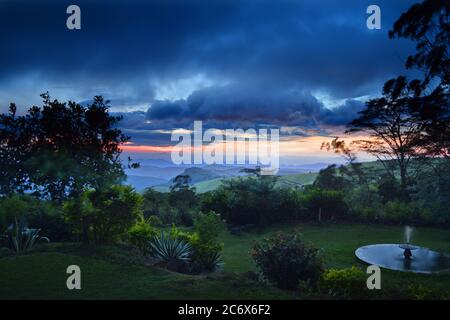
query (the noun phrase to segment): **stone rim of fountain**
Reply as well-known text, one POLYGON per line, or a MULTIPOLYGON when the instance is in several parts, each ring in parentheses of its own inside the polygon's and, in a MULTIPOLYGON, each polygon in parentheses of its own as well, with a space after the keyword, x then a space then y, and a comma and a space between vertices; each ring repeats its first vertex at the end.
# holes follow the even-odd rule
MULTIPOLYGON (((403 249, 401 244, 385 243, 379 244, 371 244, 362 246, 356 249, 354 253, 357 258, 363 262, 372 265, 378 265, 379 267, 391 270, 398 271, 415 273, 424 274, 445 274, 450 273, 450 267, 445 268, 440 270, 433 271, 425 270, 417 270, 407 269, 399 267, 387 266, 385 264, 377 262, 367 258, 363 253, 363 251, 374 247, 390 247, 394 248, 395 247, 403 249)), ((415 248, 413 250, 426 250, 432 253, 441 255, 450 260, 450 254, 437 252, 426 247, 417 246, 413 246, 409 244, 403 244, 404 245, 408 245, 408 248, 415 248)))

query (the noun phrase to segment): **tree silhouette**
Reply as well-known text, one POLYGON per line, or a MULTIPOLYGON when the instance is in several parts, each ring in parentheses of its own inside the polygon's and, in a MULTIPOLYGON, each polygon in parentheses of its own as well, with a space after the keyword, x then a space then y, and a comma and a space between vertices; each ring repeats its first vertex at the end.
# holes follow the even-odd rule
POLYGON ((450 59, 448 51, 448 46, 450 42, 450 2, 447 0, 426 0, 422 2, 414 5, 404 13, 400 17, 394 24, 393 29, 389 31, 390 38, 406 38, 417 42, 416 47, 416 53, 408 57, 406 64, 406 68, 418 68, 424 72, 424 83, 428 84, 432 78, 437 77, 441 79, 442 84, 448 86, 450 83, 450 59))
POLYGON ((6 194, 28 190, 32 190, 44 197, 49 197, 54 200, 61 201, 69 197, 77 197, 86 188, 98 189, 118 181, 125 175, 119 157, 121 152, 120 145, 130 139, 114 126, 120 121, 120 117, 111 116, 108 112, 108 102, 99 96, 94 97, 93 102, 86 107, 72 101, 66 103, 50 99, 49 93, 41 94, 43 107, 32 106, 25 115, 17 116, 15 104, 11 104, 9 114, 0 114, 0 129, 1 193, 6 194))
POLYGON ((423 131, 427 134, 422 141, 422 146, 429 151, 427 156, 450 157, 450 106, 449 102, 450 76, 450 59, 448 49, 450 41, 450 2, 446 0, 426 0, 421 3, 416 4, 400 16, 389 33, 390 38, 406 38, 416 42, 416 53, 408 57, 406 64, 406 68, 416 68, 422 71, 424 75, 422 86, 428 90, 423 102, 415 112, 423 124, 423 131))
POLYGON ((389 80, 384 86, 383 91, 383 97, 369 100, 366 104, 366 109, 359 112, 359 117, 351 122, 348 126, 349 128, 347 132, 364 132, 368 134, 370 139, 359 140, 354 142, 360 149, 376 157, 394 178, 397 167, 400 172, 400 181, 403 194, 406 198, 409 174, 408 170, 411 164, 411 160, 417 157, 421 154, 420 142, 422 138, 422 122, 415 115, 416 106, 421 100, 421 95, 422 91, 419 80, 408 82, 405 77, 401 76, 397 78, 389 80))

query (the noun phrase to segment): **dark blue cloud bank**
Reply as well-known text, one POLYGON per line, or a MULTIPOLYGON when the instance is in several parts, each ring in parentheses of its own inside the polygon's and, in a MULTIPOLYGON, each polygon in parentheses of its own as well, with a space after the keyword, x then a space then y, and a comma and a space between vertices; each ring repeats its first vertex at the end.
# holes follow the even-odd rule
POLYGON ((366 25, 366 9, 373 1, 358 0, 336 1, 288 0, 256 1, 215 0, 91 1, 42 1, 0 0, 0 110, 5 111, 10 101, 15 101, 22 109, 39 102, 39 94, 48 90, 55 98, 85 101, 100 93, 110 99, 114 111, 124 115, 123 126, 137 142, 163 144, 168 139, 154 130, 188 127, 195 120, 203 120, 214 127, 241 126, 289 126, 319 129, 321 125, 341 125, 350 120, 362 106, 367 97, 379 94, 382 83, 392 76, 404 73, 403 63, 414 46, 410 42, 388 39, 387 32, 397 17, 416 1, 376 1, 382 12, 382 30, 367 30, 366 25), (82 30, 71 31, 66 28, 66 7, 71 4, 80 5, 82 14, 82 30))

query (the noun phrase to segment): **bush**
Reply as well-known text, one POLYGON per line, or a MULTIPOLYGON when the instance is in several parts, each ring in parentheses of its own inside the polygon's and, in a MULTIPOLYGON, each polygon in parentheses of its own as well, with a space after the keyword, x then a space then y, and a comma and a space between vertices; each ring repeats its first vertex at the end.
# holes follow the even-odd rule
POLYGON ((149 218, 147 221, 143 219, 139 221, 128 230, 128 239, 130 243, 138 248, 144 255, 148 253, 148 244, 151 239, 157 235, 157 231, 149 222, 149 218))
POLYGON ((223 264, 221 256, 221 252, 223 249, 223 244, 218 242, 217 238, 223 228, 223 222, 216 213, 211 212, 207 214, 200 214, 199 217, 196 221, 196 231, 192 233, 181 230, 174 226, 170 229, 169 236, 173 239, 178 239, 189 244, 192 250, 190 255, 189 264, 187 272, 194 274, 197 274, 203 272, 211 272, 221 268, 223 264))
POLYGON ((283 234, 279 234, 270 238, 265 239, 253 247, 251 254, 262 274, 270 281, 275 282, 279 288, 293 290, 297 289, 300 281, 305 281, 311 286, 315 286, 320 278, 323 271, 323 265, 322 261, 319 257, 319 250, 309 245, 305 245, 298 234, 287 235, 283 234))
POLYGON ((174 224, 181 225, 192 226, 195 219, 195 214, 197 211, 198 201, 195 189, 191 188, 187 185, 178 185, 178 187, 174 186, 170 192, 159 192, 151 188, 144 190, 143 197, 144 200, 143 205, 144 213, 145 217, 156 216, 160 219, 163 224, 168 225, 174 224))
POLYGON ((50 238, 54 242, 73 241, 72 226, 66 222, 63 216, 59 213, 38 212, 37 214, 29 215, 28 221, 32 226, 41 230, 41 235, 50 238))
POLYGON ((10 224, 14 222, 15 217, 20 217, 27 216, 29 212, 30 208, 30 197, 21 195, 12 195, 12 196, 0 198, 0 232, 4 231, 10 224))
POLYGON ((345 220, 349 218, 348 211, 348 206, 344 200, 344 196, 342 192, 331 190, 325 190, 313 188, 313 189, 307 191, 303 198, 303 203, 306 209, 307 213, 307 218, 317 221, 319 216, 319 211, 321 214, 321 221, 328 220, 345 220))
POLYGON ((190 273, 197 274, 205 271, 212 272, 218 269, 222 268, 223 264, 221 254, 222 249, 223 251, 223 244, 216 242, 204 243, 199 240, 199 238, 193 238, 190 243, 193 250, 191 258, 190 267, 190 273))
POLYGON ((72 226, 66 222, 63 216, 62 217, 61 207, 51 201, 39 199, 39 198, 29 195, 11 195, 13 196, 5 197, 0 199, 0 232, 5 230, 10 224, 14 222, 15 217, 25 217, 29 224, 37 229, 41 229, 41 235, 58 242, 63 241, 72 241, 72 226))
POLYGON ((447 293, 443 292, 440 290, 434 288, 430 288, 423 285, 417 284, 413 284, 408 287, 408 295, 411 299, 420 300, 448 300, 450 297, 447 293))
POLYGON ((236 178, 224 181, 222 185, 215 190, 201 196, 201 211, 205 212, 212 211, 219 213, 222 218, 232 226, 239 226, 248 225, 265 226, 295 218, 299 207, 296 196, 298 191, 285 189, 276 186, 276 178, 269 176, 263 176, 259 177, 254 177, 236 178))
POLYGON ((330 269, 325 271, 320 282, 320 290, 338 299, 367 299, 368 290, 366 284, 366 274, 360 269, 354 266, 350 268, 342 269, 330 269))
POLYGON ((207 243, 216 241, 217 238, 224 229, 225 225, 224 222, 219 215, 212 211, 205 214, 200 214, 198 218, 195 220, 194 227, 198 235, 201 242, 207 243))
POLYGON ((85 241, 97 243, 110 243, 115 242, 121 239, 138 219, 142 218, 143 213, 141 208, 142 202, 142 197, 130 186, 115 185, 105 190, 90 190, 85 192, 81 198, 69 200, 64 205, 64 212, 68 220, 79 226, 79 231, 85 241))
POLYGON ((404 225, 405 224, 419 224, 422 222, 421 215, 421 210, 417 204, 413 203, 409 203, 398 201, 391 201, 386 203, 381 218, 384 222, 389 223, 404 225))
POLYGON ((157 227, 162 227, 162 222, 158 216, 153 215, 147 218, 147 223, 154 227, 159 228, 157 227))
POLYGON ((221 252, 224 246, 216 240, 225 227, 225 224, 219 215, 212 211, 205 214, 200 213, 194 224, 195 231, 197 236, 190 239, 190 242, 194 250, 193 251, 191 266, 192 273, 199 273, 203 271, 214 271, 222 266, 221 252))

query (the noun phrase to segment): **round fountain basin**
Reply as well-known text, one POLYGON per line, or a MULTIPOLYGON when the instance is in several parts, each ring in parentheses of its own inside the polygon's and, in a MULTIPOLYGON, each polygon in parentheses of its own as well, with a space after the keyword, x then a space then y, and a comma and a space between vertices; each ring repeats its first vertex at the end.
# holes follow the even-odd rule
POLYGON ((377 265, 384 268, 394 270, 428 274, 433 273, 438 273, 450 271, 450 255, 441 253, 422 247, 414 246, 414 250, 410 259, 405 259, 404 254, 404 249, 398 244, 375 244, 361 247, 355 251, 355 255, 361 260, 372 265, 377 265))

